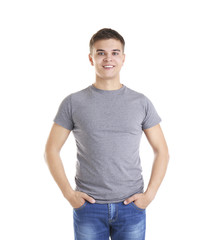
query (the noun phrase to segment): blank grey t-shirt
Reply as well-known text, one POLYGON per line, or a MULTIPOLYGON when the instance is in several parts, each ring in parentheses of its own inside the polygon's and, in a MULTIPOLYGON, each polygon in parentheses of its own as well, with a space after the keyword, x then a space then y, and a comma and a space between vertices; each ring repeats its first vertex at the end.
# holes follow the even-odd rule
POLYGON ((84 192, 95 199, 97 203, 113 203, 122 201, 136 193, 142 193, 144 190, 144 183, 143 179, 139 153, 140 142, 143 130, 157 125, 161 120, 152 103, 146 96, 127 87, 123 84, 121 88, 116 90, 103 90, 96 88, 93 84, 84 89, 70 94, 64 98, 60 105, 54 120, 54 122, 72 131, 76 141, 77 149, 77 156, 75 182, 76 184, 75 190, 84 192))

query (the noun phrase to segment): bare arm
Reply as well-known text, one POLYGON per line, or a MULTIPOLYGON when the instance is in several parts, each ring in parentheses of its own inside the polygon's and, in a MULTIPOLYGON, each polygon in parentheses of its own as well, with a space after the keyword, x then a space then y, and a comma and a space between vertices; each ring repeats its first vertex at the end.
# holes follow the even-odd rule
POLYGON ((59 125, 54 123, 50 132, 46 145, 45 150, 44 157, 51 173, 54 179, 58 185, 62 192, 64 196, 68 197, 72 194, 73 190, 66 176, 62 162, 60 156, 60 151, 62 147, 67 139, 71 131, 64 128, 59 125))
POLYGON ((67 139, 71 131, 55 123, 54 123, 50 132, 46 145, 45 150, 44 157, 51 173, 54 179, 61 190, 65 198, 69 201, 72 206, 76 208, 82 205, 85 201, 84 199, 89 200, 87 201, 92 201, 92 198, 87 195, 87 194, 73 190, 67 178, 60 155, 60 151, 62 147, 67 139))
POLYGON ((150 180, 147 189, 144 194, 135 194, 126 200, 127 204, 133 201, 135 201, 136 205, 142 208, 146 208, 149 204, 154 198, 163 179, 165 175, 169 159, 168 147, 167 146, 163 133, 159 124, 155 126, 148 129, 145 129, 144 132, 154 152, 154 159, 150 180))
POLYGON ((144 132, 154 152, 154 160, 150 179, 146 192, 152 200, 155 196, 158 190, 165 175, 169 159, 168 147, 167 146, 163 133, 159 124, 151 128, 144 130, 144 132))

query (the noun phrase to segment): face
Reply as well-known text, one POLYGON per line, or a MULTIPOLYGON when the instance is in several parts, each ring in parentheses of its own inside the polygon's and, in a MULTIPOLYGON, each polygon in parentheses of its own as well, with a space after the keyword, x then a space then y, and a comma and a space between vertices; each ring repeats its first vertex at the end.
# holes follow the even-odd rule
POLYGON ((123 47, 120 41, 115 39, 108 39, 104 40, 100 40, 96 42, 93 46, 92 51, 89 55, 89 59, 91 63, 91 65, 95 67, 96 77, 102 79, 119 79, 119 75, 121 68, 123 65, 125 59, 125 55, 123 52, 123 47))

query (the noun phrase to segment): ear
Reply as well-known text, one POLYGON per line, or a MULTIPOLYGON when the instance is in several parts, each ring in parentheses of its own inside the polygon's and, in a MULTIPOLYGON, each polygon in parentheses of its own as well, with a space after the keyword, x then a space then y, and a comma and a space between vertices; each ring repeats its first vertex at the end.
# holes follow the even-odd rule
POLYGON ((89 59, 89 60, 92 66, 94 66, 93 59, 91 55, 91 54, 88 55, 89 59))
POLYGON ((123 64, 121 65, 124 65, 125 59, 125 54, 123 54, 123 64))

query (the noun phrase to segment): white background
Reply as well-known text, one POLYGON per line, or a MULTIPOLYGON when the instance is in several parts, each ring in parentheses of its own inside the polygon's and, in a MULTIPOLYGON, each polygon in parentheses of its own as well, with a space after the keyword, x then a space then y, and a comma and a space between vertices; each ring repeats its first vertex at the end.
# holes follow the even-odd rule
MULTIPOLYGON (((95 81, 94 68, 88 63, 88 44, 92 35, 101 28, 108 27, 115 29, 126 39, 126 61, 121 73, 121 82, 130 88, 143 93, 151 99, 162 119, 161 125, 169 147, 170 161, 167 173, 155 199, 147 209, 147 240, 205 239, 204 226, 205 203, 204 185, 205 181, 204 152, 205 117, 204 113, 205 47, 205 9, 203 1, 183 1, 179 0, 165 1, 107 1, 54 1, 50 0, 14 1, 5 0, 0 2, 0 101, 1 121, 0 138, 1 142, 0 169, 0 227, 0 238, 6 240, 17 239, 26 240, 43 239, 56 240, 73 239, 73 230, 72 207, 65 199, 54 181, 43 158, 45 144, 60 102, 67 95, 87 87, 95 81)), ((71 133, 62 150, 61 156, 70 182, 74 188, 76 149, 74 135, 71 133)), ((144 135, 141 144, 141 155, 145 185, 149 179, 153 157, 153 153, 144 135)))

